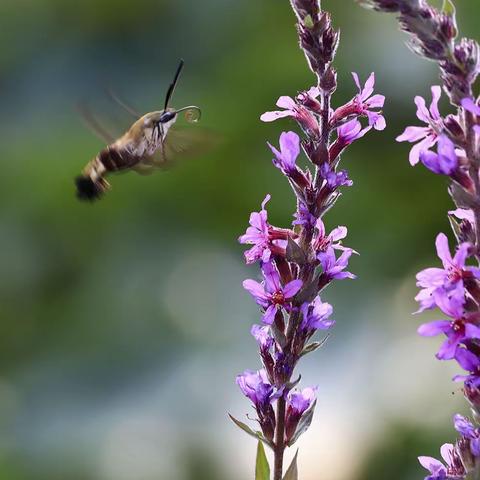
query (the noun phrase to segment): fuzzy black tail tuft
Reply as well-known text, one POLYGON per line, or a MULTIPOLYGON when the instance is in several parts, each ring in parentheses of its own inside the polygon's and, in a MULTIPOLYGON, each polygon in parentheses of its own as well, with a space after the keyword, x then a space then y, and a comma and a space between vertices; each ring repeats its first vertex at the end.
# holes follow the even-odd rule
POLYGON ((77 188, 77 196, 80 200, 93 201, 99 199, 105 191, 108 185, 107 182, 101 179, 94 181, 88 176, 78 176, 75 180, 75 184, 77 188))

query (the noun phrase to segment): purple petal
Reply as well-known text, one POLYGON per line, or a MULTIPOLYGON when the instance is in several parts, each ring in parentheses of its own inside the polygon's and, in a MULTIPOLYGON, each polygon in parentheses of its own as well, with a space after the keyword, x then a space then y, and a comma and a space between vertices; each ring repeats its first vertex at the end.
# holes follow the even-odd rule
POLYGON ((369 98, 372 94, 374 90, 375 79, 375 75, 373 71, 368 78, 363 89, 361 96, 362 101, 364 101, 369 98))
POLYGON ((426 107, 426 103, 424 98, 420 96, 415 96, 414 101, 417 107, 417 111, 416 114, 419 119, 424 122, 428 124, 429 124, 430 120, 430 113, 426 107))
POLYGON ((480 361, 476 355, 469 351, 463 348, 458 348, 455 354, 455 358, 459 364, 464 370, 472 372, 476 370, 480 364, 480 361))
POLYGON ((330 232, 329 237, 333 243, 344 238, 347 236, 348 231, 347 227, 343 226, 339 226, 335 228, 330 232))
POLYGON ((454 426, 457 431, 463 435, 468 438, 473 438, 475 434, 475 429, 472 423, 466 418, 459 414, 455 414, 453 419, 454 421, 454 426))
POLYGON ((441 462, 437 460, 432 457, 424 456, 419 456, 418 459, 420 464, 432 474, 436 474, 440 472, 441 471, 445 471, 446 474, 446 470, 444 466, 441 462))
POLYGON ((465 328, 465 337, 467 338, 471 338, 480 339, 480 327, 470 323, 466 323, 465 328))
POLYGON ((419 162, 420 158, 420 153, 427 150, 431 147, 437 142, 437 138, 432 135, 427 135, 424 139, 412 147, 409 156, 409 161, 412 166, 415 166, 419 162))
POLYGON ((271 304, 265 311, 263 315, 262 320, 265 324, 269 325, 273 324, 275 317, 277 309, 276 305, 271 304))
POLYGON ((480 107, 476 104, 472 98, 466 97, 468 98, 464 98, 461 102, 462 107, 466 110, 478 116, 480 116, 480 107))
POLYGON ((420 325, 417 331, 419 335, 428 337, 435 336, 439 334, 447 332, 451 327, 451 322, 444 320, 438 320, 434 321, 420 325))
POLYGON ((408 126, 405 130, 401 135, 396 137, 396 141, 400 142, 407 141, 411 143, 416 142, 419 140, 425 138, 429 134, 430 130, 428 127, 408 126))
POLYGON ((260 120, 264 122, 271 122, 284 117, 292 116, 295 114, 291 111, 289 110, 286 110, 282 111, 274 111, 266 112, 260 116, 260 120))
POLYGON ((448 466, 449 465, 451 464, 452 456, 454 447, 453 444, 447 443, 446 443, 441 446, 440 451, 442 457, 448 466))
POLYGON ((291 110, 295 108, 296 107, 296 103, 291 97, 287 96, 282 96, 277 100, 276 105, 278 107, 291 110))
POLYGON ((453 264, 455 264, 458 268, 462 268, 462 270, 465 266, 466 259, 468 258, 471 246, 469 243, 465 242, 458 246, 457 250, 452 260, 453 264))
POLYGON ((430 112, 433 119, 436 120, 440 119, 440 115, 438 107, 438 103, 441 96, 441 87, 437 85, 438 86, 433 86, 431 87, 432 97, 432 101, 430 107, 430 112))
POLYGON ((445 269, 446 269, 452 264, 452 259, 449 247, 448 240, 447 236, 443 233, 439 233, 436 238, 435 242, 437 254, 441 260, 445 269))
POLYGON ((456 350, 461 340, 461 335, 455 334, 445 340, 441 346, 436 356, 439 360, 449 360, 454 358, 456 350))
POLYGON ((352 76, 357 87, 359 91, 360 94, 362 90, 360 83, 358 75, 356 72, 352 72, 352 76))
POLYGON ((418 273, 416 277, 417 281, 417 286, 422 287, 435 287, 442 286, 446 280, 447 274, 443 269, 431 267, 423 270, 418 273))
POLYGON ((385 96, 383 95, 378 94, 374 95, 369 99, 367 103, 369 108, 382 108, 384 105, 385 100, 385 96))
POLYGON ((267 301, 269 297, 265 295, 265 290, 263 285, 253 280, 249 279, 248 279, 243 282, 243 285, 244 289, 248 291, 253 297, 259 301, 263 302, 267 301))
POLYGON ((461 220, 466 220, 473 224, 474 220, 474 214, 472 210, 471 210, 459 208, 458 209, 447 212, 451 215, 453 215, 457 218, 461 220))
POLYGON ((303 284, 302 280, 297 279, 293 280, 285 285, 283 289, 283 292, 286 299, 289 299, 296 295, 301 288, 303 284))

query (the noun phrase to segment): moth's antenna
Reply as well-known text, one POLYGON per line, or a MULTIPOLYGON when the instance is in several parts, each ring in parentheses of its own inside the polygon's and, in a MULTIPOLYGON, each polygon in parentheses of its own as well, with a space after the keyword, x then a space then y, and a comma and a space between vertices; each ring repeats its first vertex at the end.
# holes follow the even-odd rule
POLYGON ((167 91, 165 102, 164 110, 166 110, 179 78, 181 72, 184 65, 184 63, 183 59, 181 59, 176 72, 174 78, 173 82, 170 85, 167 91))

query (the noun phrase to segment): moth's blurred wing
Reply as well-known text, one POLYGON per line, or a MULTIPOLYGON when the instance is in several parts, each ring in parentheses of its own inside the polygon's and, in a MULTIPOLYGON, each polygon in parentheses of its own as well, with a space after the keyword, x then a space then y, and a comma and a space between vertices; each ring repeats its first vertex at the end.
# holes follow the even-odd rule
POLYGON ((176 126, 174 125, 168 133, 164 142, 163 154, 164 162, 168 163, 175 160, 185 158, 204 155, 212 150, 218 142, 218 136, 213 132, 207 128, 196 126, 176 126))
POLYGON ((209 130, 198 126, 172 126, 168 132, 164 141, 158 148, 153 155, 144 157, 141 162, 140 166, 152 166, 163 169, 168 168, 177 161, 190 157, 201 156, 212 150, 218 143, 218 136, 209 130))
POLYGON ((111 144, 115 141, 115 137, 109 132, 105 129, 93 114, 88 106, 85 102, 77 102, 76 109, 84 122, 88 129, 107 144, 111 144))

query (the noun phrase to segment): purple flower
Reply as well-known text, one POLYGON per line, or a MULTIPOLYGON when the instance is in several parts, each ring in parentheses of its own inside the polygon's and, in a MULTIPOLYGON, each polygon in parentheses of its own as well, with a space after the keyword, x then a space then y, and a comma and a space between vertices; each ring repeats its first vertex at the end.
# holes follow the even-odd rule
MULTIPOLYGON (((281 118, 289 117, 290 116, 296 118, 299 114, 299 106, 295 100, 289 96, 281 96, 277 101, 276 105, 285 110, 278 111, 274 111, 266 112, 260 116, 260 120, 264 122, 271 122, 281 118)), ((304 96, 310 97, 314 99, 319 95, 319 91, 317 87, 311 87, 308 91, 303 93, 304 96)))
POLYGON ((452 379, 457 382, 459 381, 463 381, 471 387, 476 388, 480 387, 480 358, 468 350, 464 348, 457 348, 455 354, 455 358, 461 367, 465 370, 469 372, 469 375, 457 375, 452 379))
POLYGON ((294 225, 300 225, 313 227, 315 225, 317 218, 311 213, 306 204, 300 201, 299 200, 297 210, 294 215, 295 220, 291 223, 294 225))
POLYGON ((263 322, 266 324, 272 324, 275 318, 275 315, 278 309, 283 308, 289 309, 290 301, 302 287, 302 281, 298 279, 293 280, 289 282, 284 286, 281 285, 280 277, 277 271, 271 262, 267 262, 262 265, 262 269, 264 280, 262 284, 250 279, 244 281, 243 286, 255 299, 257 303, 265 309, 263 316, 263 322))
POLYGON ((275 156, 273 162, 275 166, 281 170, 287 175, 292 175, 297 171, 296 160, 300 152, 300 138, 295 132, 289 131, 291 132, 283 132, 280 136, 280 151, 279 151, 269 143, 268 144, 275 156))
POLYGON ((466 418, 459 414, 454 415, 454 425, 456 430, 465 438, 469 439, 471 453, 475 456, 480 456, 480 445, 479 430, 475 428, 473 424, 466 418))
POLYGON ((288 394, 287 399, 287 407, 290 411, 291 414, 295 415, 300 417, 306 410, 308 410, 315 400, 317 387, 307 387, 300 391, 293 391, 288 394))
POLYGON ((271 253, 269 246, 269 225, 267 221, 267 212, 265 206, 272 196, 267 195, 261 205, 262 209, 258 212, 252 212, 249 221, 250 225, 247 229, 245 234, 239 237, 238 241, 242 244, 253 244, 252 248, 245 252, 246 263, 250 264, 260 260, 265 262, 269 260, 271 253))
POLYGON ((319 171, 319 175, 325 180, 327 185, 332 191, 342 186, 352 186, 353 182, 349 179, 347 170, 335 171, 329 163, 325 163, 320 166, 319 171))
POLYGON ((356 85, 359 90, 359 94, 355 97, 355 101, 360 108, 360 114, 368 116, 369 125, 378 130, 383 130, 386 126, 385 118, 378 112, 372 111, 373 108, 382 108, 385 100, 385 96, 377 94, 372 96, 375 82, 375 77, 373 71, 367 80, 363 88, 361 87, 357 73, 351 72, 356 85))
POLYGON ((286 422, 285 435, 288 443, 295 434, 300 420, 306 411, 311 408, 315 401, 317 387, 308 387, 300 391, 293 391, 288 394, 286 401, 287 408, 286 417, 286 422))
MULTIPOLYGON (((421 465, 430 472, 429 476, 425 477, 425 480, 443 480, 447 479, 447 468, 439 461, 431 457, 425 456, 419 456, 418 459, 421 465)), ((444 444, 441 448, 441 455, 443 459, 449 468, 452 466, 452 461, 453 457, 454 447, 452 444, 444 444)))
POLYGON ((349 121, 337 128, 337 141, 341 144, 343 148, 348 145, 349 145, 358 139, 364 136, 372 127, 370 126, 363 128, 361 124, 356 118, 349 121))
POLYGON ((460 298, 464 298, 464 288, 463 279, 475 277, 480 279, 480 269, 477 267, 465 266, 465 262, 468 257, 471 246, 469 243, 465 242, 459 245, 453 259, 449 248, 447 236, 441 232, 436 239, 436 245, 437 255, 441 260, 444 268, 428 268, 423 270, 417 274, 417 286, 422 288, 415 298, 420 304, 419 312, 436 307, 439 296, 443 296, 460 298))
POLYGON ((431 86, 432 96, 432 101, 428 110, 425 101, 421 96, 415 96, 415 102, 417 106, 417 117, 428 125, 427 127, 410 126, 406 128, 404 132, 395 139, 399 142, 407 141, 411 143, 420 141, 411 148, 409 159, 412 166, 416 165, 420 159, 420 153, 427 150, 437 142, 438 135, 436 131, 440 130, 442 120, 438 108, 438 102, 441 96, 441 86, 431 86))
MULTIPOLYGON (((283 117, 293 117, 300 125, 305 132, 310 136, 318 139, 319 133, 319 125, 316 118, 309 108, 305 107, 289 96, 281 96, 275 105, 285 110, 265 112, 260 118, 263 122, 271 122, 283 117)), ((306 92, 303 92, 299 97, 302 104, 317 103, 315 99, 319 94, 318 88, 313 87, 306 92)))
POLYGON ((254 324, 251 329, 251 334, 256 340, 261 349, 266 351, 270 349, 274 341, 270 333, 270 328, 267 326, 262 326, 254 324))
POLYGON ((301 325, 304 330, 327 330, 335 324, 335 321, 329 319, 333 312, 333 307, 328 303, 323 303, 318 295, 311 304, 305 303, 301 306, 301 310, 303 317, 302 323, 301 325))
POLYGON ((326 235, 326 232, 324 224, 321 218, 319 218, 316 223, 317 234, 314 239, 314 247, 316 251, 326 251, 328 247, 340 250, 345 250, 347 247, 343 247, 340 241, 346 237, 348 232, 347 227, 343 226, 336 227, 331 231, 329 235, 326 235))
POLYGON ((329 280, 334 279, 356 278, 356 276, 350 272, 344 271, 348 264, 348 261, 354 250, 349 249, 345 249, 338 259, 336 259, 334 249, 330 247, 324 252, 317 253, 317 257, 323 269, 323 273, 329 280))
POLYGON ((438 305, 445 314, 452 318, 452 320, 437 320, 421 325, 418 329, 418 333, 423 336, 435 336, 439 334, 444 333, 447 337, 436 355, 438 359, 446 360, 454 358, 456 354, 458 346, 462 343, 472 338, 480 339, 480 327, 473 324, 465 314, 463 304, 465 299, 456 297, 449 298, 441 294, 437 299, 438 305))
POLYGON ((437 174, 452 175, 457 170, 459 162, 455 150, 455 146, 451 140, 444 135, 440 135, 438 138, 437 154, 428 150, 420 152, 420 160, 427 168, 437 174))
POLYGON ((249 398, 256 407, 261 409, 270 404, 276 398, 274 394, 274 388, 268 381, 265 370, 262 369, 258 371, 247 370, 236 377, 236 382, 245 396, 249 398))

